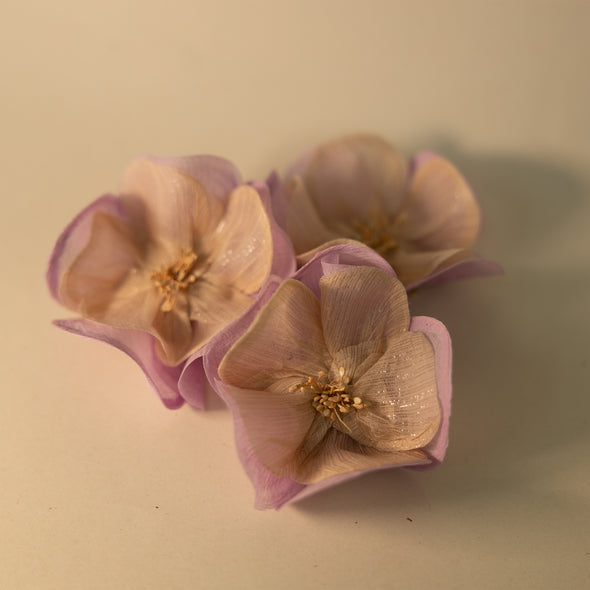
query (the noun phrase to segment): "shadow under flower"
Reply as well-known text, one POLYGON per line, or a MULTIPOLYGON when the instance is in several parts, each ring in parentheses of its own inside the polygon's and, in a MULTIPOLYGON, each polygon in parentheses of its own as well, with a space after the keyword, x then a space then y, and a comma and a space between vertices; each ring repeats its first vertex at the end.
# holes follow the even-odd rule
POLYGON ((506 277, 469 281, 421 289, 410 298, 411 315, 431 315, 444 322, 452 336, 454 348, 454 391, 449 452, 444 464, 432 473, 414 473, 404 470, 369 474, 296 504, 300 509, 318 514, 343 511, 361 496, 370 509, 385 509, 393 503, 403 512, 425 503, 454 504, 471 497, 533 492, 550 484, 551 473, 558 470, 564 457, 590 442, 588 380, 590 373, 590 334, 586 304, 590 297, 590 256, 583 268, 568 263, 558 264, 559 252, 567 250, 560 237, 578 222, 589 187, 552 163, 499 156, 486 159, 468 158, 439 149, 457 163, 474 185, 479 196, 488 230, 482 255, 498 255, 506 271, 506 277), (537 254, 552 251, 552 262, 544 266, 537 254))

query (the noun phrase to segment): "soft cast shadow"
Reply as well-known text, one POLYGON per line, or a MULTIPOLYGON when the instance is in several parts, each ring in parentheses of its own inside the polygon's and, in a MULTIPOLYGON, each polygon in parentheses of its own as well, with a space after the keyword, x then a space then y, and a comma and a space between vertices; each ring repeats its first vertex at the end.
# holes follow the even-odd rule
POLYGON ((318 515, 345 510, 352 497, 362 497, 374 507, 387 508, 393 500, 407 511, 428 496, 431 502, 459 502, 467 496, 503 494, 528 487, 528 478, 542 479, 544 470, 550 468, 557 448, 567 457, 568 450, 590 443, 588 382, 590 361, 590 344, 587 303, 590 298, 590 264, 578 269, 565 261, 544 265, 538 258, 539 250, 559 253, 563 246, 560 242, 568 227, 578 223, 590 190, 582 181, 554 163, 501 155, 477 157, 446 149, 438 149, 456 163, 477 190, 485 217, 485 240, 480 241, 481 253, 503 264, 506 276, 465 281, 420 290, 410 297, 411 315, 430 315, 444 322, 453 338, 454 382, 450 443, 446 461, 436 471, 425 473, 399 471, 409 475, 392 475, 396 471, 373 473, 306 499, 296 506, 318 515))

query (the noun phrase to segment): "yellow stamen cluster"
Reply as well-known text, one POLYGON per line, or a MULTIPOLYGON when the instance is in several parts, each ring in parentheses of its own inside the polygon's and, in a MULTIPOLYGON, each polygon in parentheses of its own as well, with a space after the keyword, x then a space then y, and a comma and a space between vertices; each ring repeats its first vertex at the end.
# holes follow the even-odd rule
POLYGON ((191 249, 182 250, 178 259, 172 264, 155 271, 151 272, 150 277, 160 293, 165 297, 160 308, 164 312, 168 312, 172 310, 177 296, 179 292, 184 291, 193 283, 197 280, 198 276, 194 271, 198 256, 191 249))
POLYGON ((317 377, 308 377, 307 381, 293 386, 289 389, 291 393, 297 390, 307 391, 313 395, 312 404, 315 409, 324 416, 334 421, 338 420, 347 428, 339 414, 347 414, 354 410, 361 410, 366 406, 360 397, 352 397, 346 392, 346 388, 351 382, 350 378, 344 374, 344 367, 340 367, 338 379, 334 381, 329 381, 327 373, 323 371, 319 372, 317 377))
POLYGON ((381 255, 386 256, 395 250, 398 244, 392 232, 392 222, 382 213, 375 215, 370 223, 354 222, 354 228, 358 235, 358 239, 381 255))

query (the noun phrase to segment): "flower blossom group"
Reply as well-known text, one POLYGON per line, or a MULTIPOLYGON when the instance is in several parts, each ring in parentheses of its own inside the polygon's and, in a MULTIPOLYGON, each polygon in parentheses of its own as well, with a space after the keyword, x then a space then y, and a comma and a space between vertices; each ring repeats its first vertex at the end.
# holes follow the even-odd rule
POLYGON ((480 210, 468 183, 449 161, 432 153, 421 153, 409 162, 382 138, 361 134, 331 142, 303 155, 282 178, 273 172, 266 181, 244 182, 237 168, 222 157, 202 156, 164 159, 144 156, 133 161, 124 175, 117 195, 103 195, 78 214, 58 239, 48 265, 47 280, 52 296, 77 315, 54 323, 65 330, 112 344, 134 358, 167 408, 177 408, 185 402, 205 410, 205 390, 210 386, 232 411, 238 455, 255 489, 257 508, 274 508, 369 470, 397 467, 431 468, 442 461, 447 447, 451 396, 451 341, 445 326, 431 317, 411 317, 406 292, 418 286, 462 277, 498 273, 499 266, 476 256, 471 250, 480 226, 480 210))

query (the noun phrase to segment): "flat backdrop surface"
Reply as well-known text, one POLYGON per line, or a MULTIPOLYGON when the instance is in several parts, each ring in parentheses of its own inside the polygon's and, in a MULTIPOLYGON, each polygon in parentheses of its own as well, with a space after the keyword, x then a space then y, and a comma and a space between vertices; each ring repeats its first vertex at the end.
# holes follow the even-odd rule
POLYGON ((0 27, 1 311, 0 512, 0 587, 8 590, 241 588, 526 589, 590 587, 590 317, 590 152, 589 3, 584 0, 438 1, 345 0, 317 1, 105 0, 91 3, 56 0, 24 3, 5 9, 0 27), (476 188, 485 218, 478 252, 505 265, 505 277, 458 283, 417 294, 411 301, 413 313, 434 315, 446 323, 454 340, 454 402, 448 460, 433 472, 388 471, 371 474, 274 513, 253 510, 253 491, 237 460, 229 414, 215 403, 211 412, 165 410, 133 363, 116 350, 60 332, 49 321, 70 315, 50 299, 42 276, 53 242, 74 214, 100 194, 115 190, 127 162, 136 154, 176 155, 214 152, 235 161, 246 178, 263 177, 273 166, 282 171, 302 150, 322 141, 355 131, 379 132, 407 153, 431 147, 454 161, 476 188))

